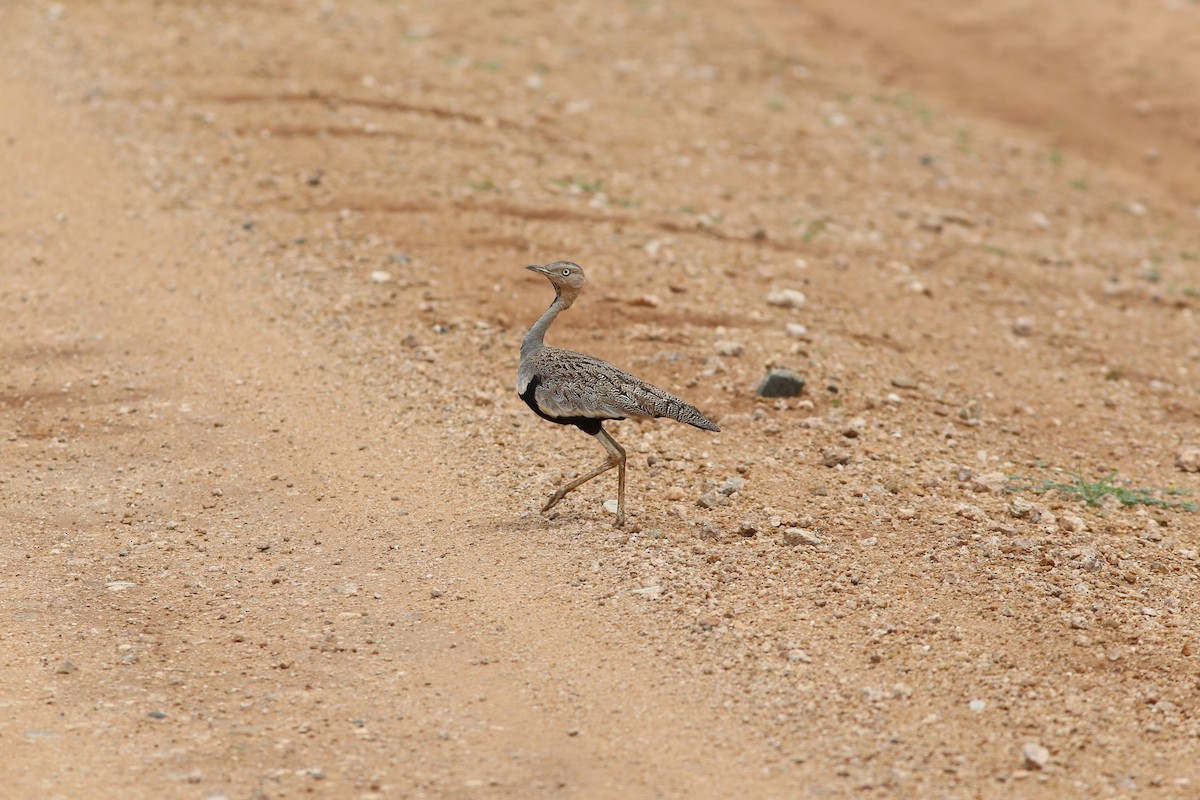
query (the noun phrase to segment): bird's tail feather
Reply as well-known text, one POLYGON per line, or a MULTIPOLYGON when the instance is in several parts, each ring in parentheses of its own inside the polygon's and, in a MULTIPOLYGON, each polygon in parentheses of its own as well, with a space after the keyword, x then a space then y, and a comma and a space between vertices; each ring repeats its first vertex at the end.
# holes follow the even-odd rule
POLYGON ((653 417, 667 417, 701 429, 719 432, 720 428, 693 406, 679 398, 665 391, 649 385, 642 384, 634 387, 629 393, 631 398, 642 411, 653 417))

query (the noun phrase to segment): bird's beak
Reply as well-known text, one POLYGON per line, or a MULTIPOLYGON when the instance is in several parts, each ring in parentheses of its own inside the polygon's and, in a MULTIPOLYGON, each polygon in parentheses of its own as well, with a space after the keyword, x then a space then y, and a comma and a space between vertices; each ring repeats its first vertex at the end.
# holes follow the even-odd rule
POLYGON ((543 265, 531 264, 526 267, 528 270, 545 274, 546 271, 543 265))

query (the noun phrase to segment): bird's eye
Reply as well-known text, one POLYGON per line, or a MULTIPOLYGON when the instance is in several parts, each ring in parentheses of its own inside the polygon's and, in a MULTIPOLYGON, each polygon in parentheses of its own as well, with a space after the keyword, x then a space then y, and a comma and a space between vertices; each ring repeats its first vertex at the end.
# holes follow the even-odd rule
POLYGON ((565 278, 565 276, 569 276, 571 274, 571 270, 568 268, 566 268, 562 270, 562 274, 565 278))

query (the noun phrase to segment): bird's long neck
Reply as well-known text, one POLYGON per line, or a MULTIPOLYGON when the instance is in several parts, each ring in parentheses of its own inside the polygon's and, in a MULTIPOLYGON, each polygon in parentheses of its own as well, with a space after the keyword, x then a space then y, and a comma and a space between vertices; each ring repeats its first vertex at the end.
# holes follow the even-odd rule
POLYGON ((570 307, 574 300, 574 296, 564 296, 562 292, 556 291, 556 298, 549 307, 538 319, 524 336, 521 347, 521 359, 525 358, 530 354, 544 347, 544 337, 546 332, 559 313, 570 307))

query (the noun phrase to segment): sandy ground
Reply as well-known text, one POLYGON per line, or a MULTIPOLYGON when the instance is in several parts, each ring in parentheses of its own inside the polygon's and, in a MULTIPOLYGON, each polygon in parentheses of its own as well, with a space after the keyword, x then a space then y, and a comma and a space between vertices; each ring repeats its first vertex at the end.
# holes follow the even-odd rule
POLYGON ((1196 442, 1200 206, 1200 9, 1193 3, 865 2, 410 4, 364 0, 206 4, 104 1, 0 5, 0 708, 0 784, 8 798, 1067 797, 1195 797, 1200 791, 1200 515, 1184 507, 1200 478, 1175 463, 1196 442), (537 420, 512 392, 520 336, 552 296, 525 264, 562 258, 583 263, 591 286, 550 332, 551 343, 600 355, 689 399, 722 425, 717 435, 665 422, 608 426, 630 452, 628 528, 612 528, 613 475, 589 483, 544 517, 536 512, 553 488, 603 458, 593 439, 537 420), (1132 492, 1152 505, 1092 504, 1044 484, 1071 482, 1064 470, 1132 492), (801 398, 762 401, 753 390, 770 365, 794 368, 809 382, 801 398), (768 302, 786 288, 807 296, 800 309, 768 302))

